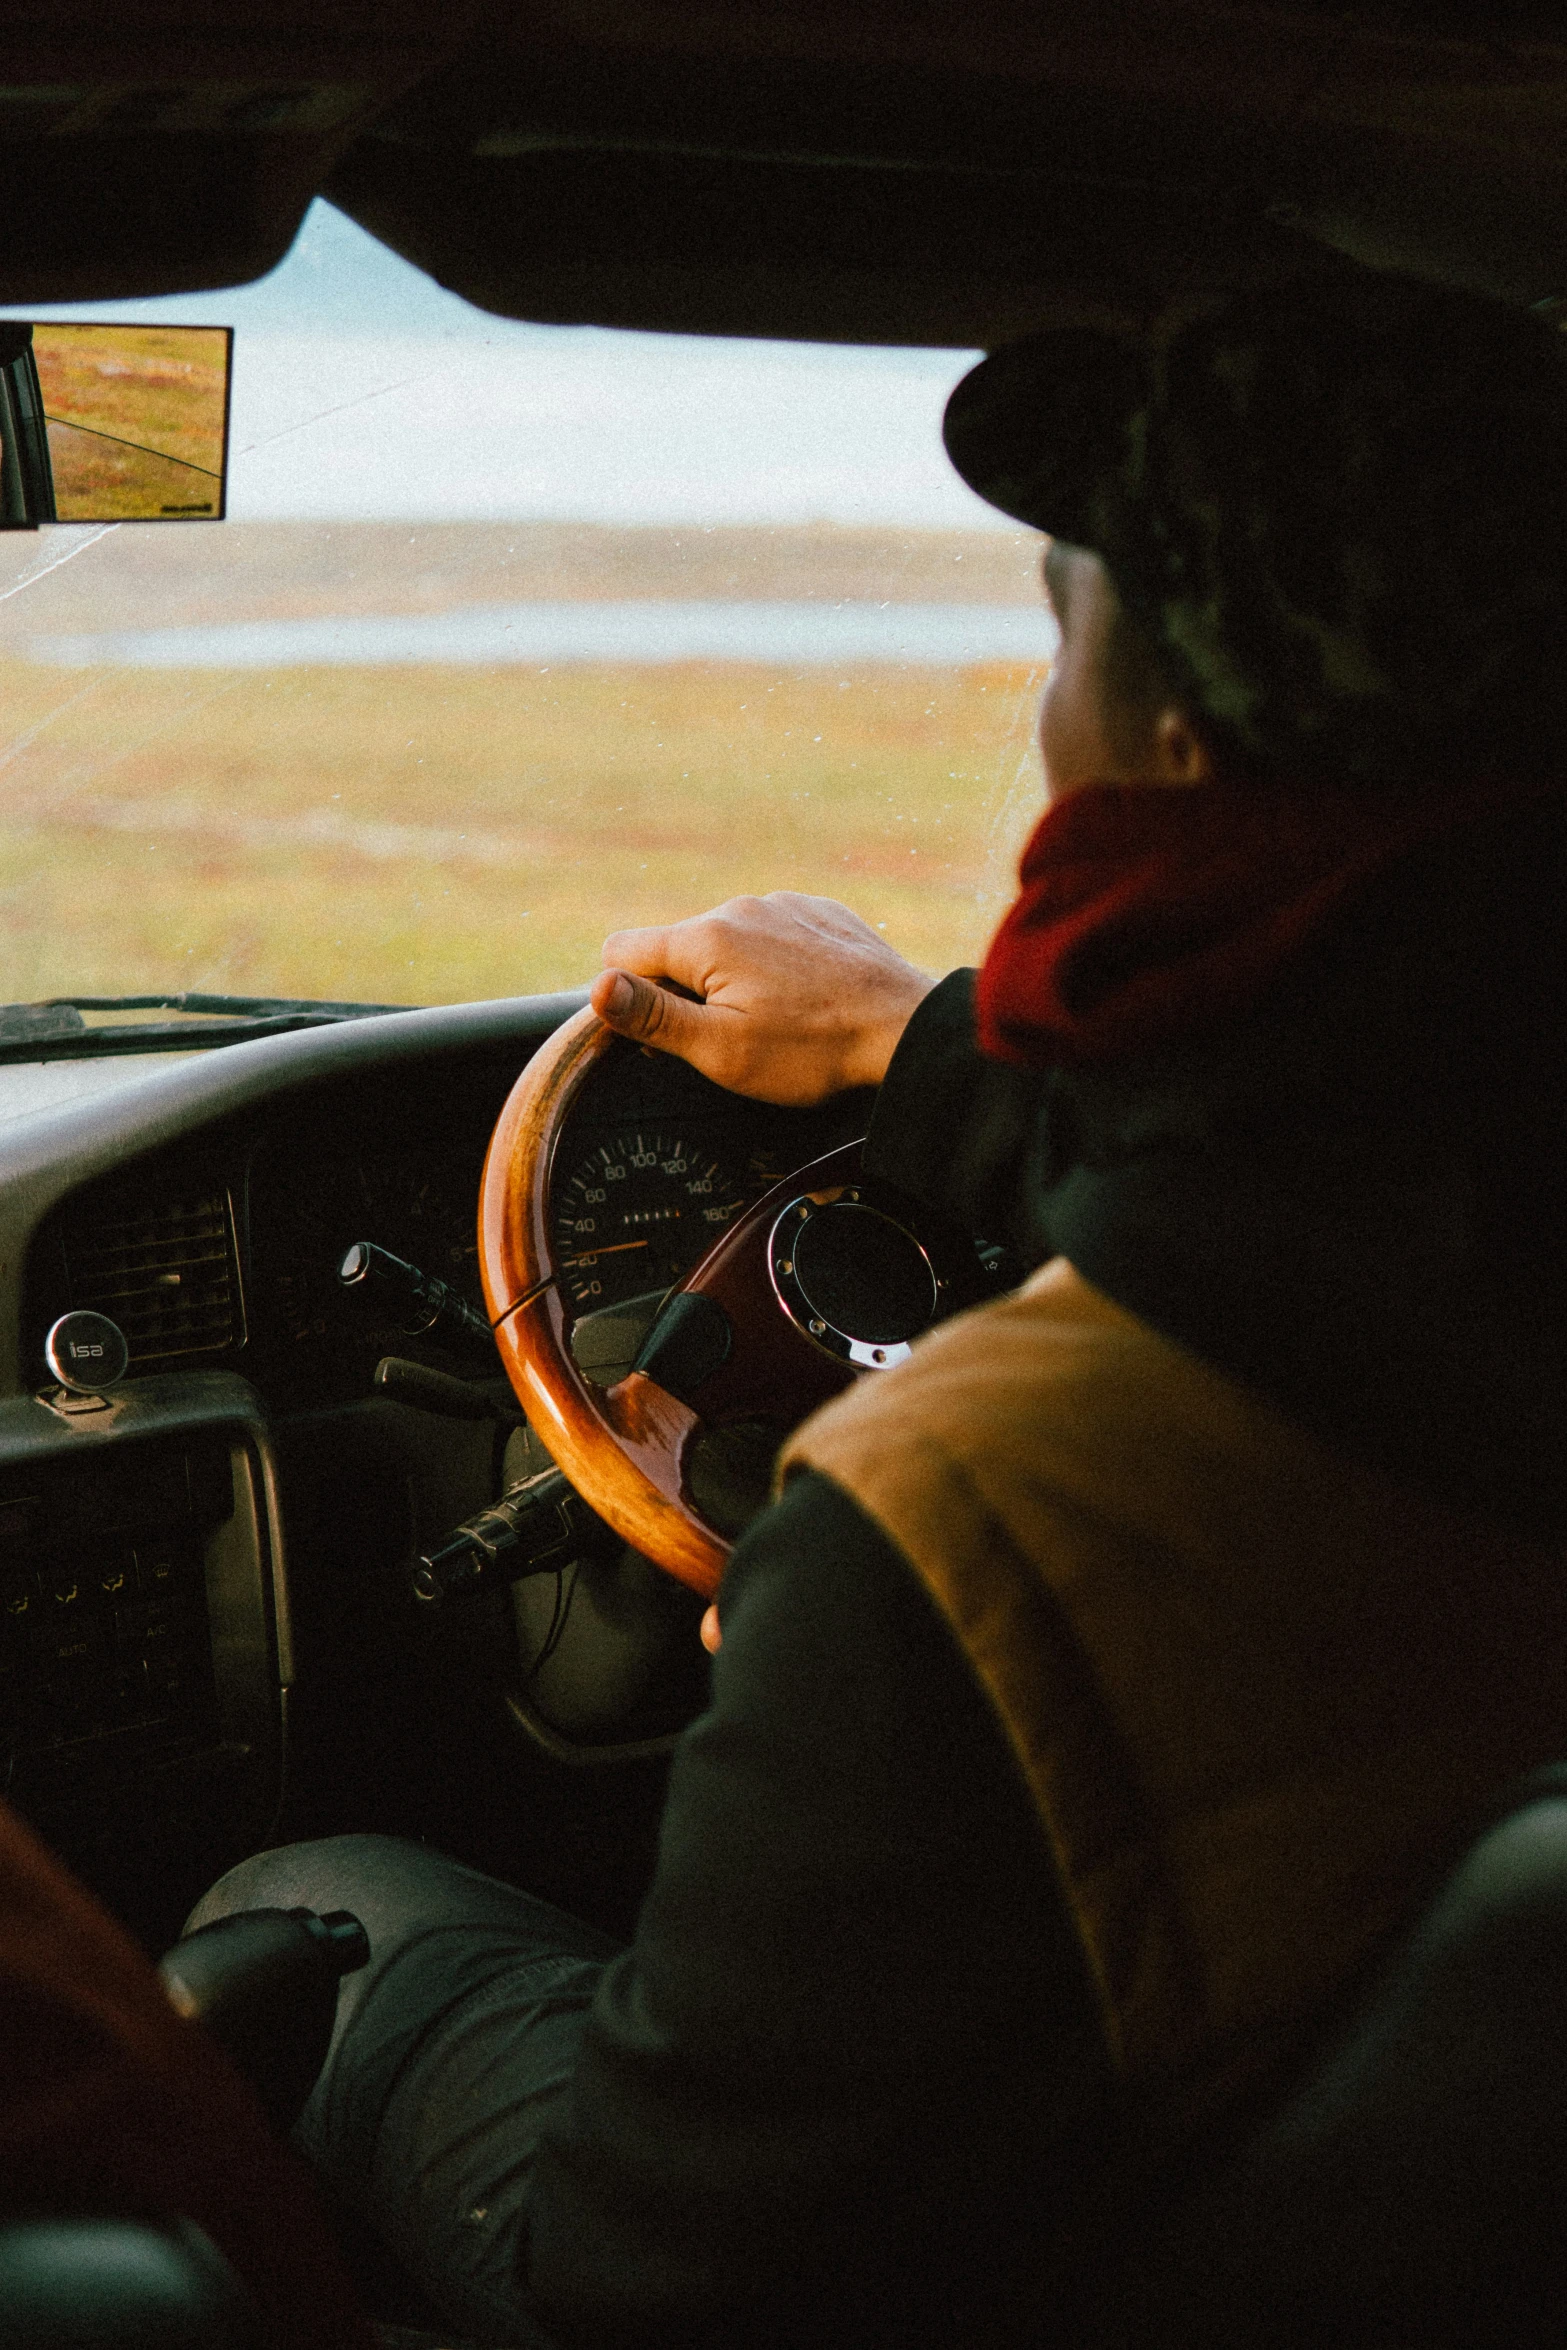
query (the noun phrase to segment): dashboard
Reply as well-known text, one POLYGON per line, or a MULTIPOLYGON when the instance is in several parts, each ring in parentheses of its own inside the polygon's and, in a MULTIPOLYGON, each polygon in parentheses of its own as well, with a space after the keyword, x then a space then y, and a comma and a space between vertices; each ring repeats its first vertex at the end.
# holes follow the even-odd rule
MULTIPOLYGON (((0 1124, 0 1756, 10 1797, 123 1916, 176 1849, 186 1853, 184 1898, 286 1816, 294 1830, 362 1820, 394 1779, 418 1780, 394 1725, 409 1682, 444 1672, 439 1638, 411 1650, 404 1573, 416 1550, 492 1499, 502 1482, 542 1460, 492 1360, 421 1328, 399 1302, 367 1302, 337 1279, 345 1250, 370 1240, 480 1306, 475 1213, 488 1137, 519 1068, 579 999, 543 998, 378 1017, 156 1064, 37 1115, 0 1124), (127 1335, 131 1373, 103 1409, 67 1407, 44 1374, 43 1337, 58 1315, 82 1307, 108 1314, 127 1335), (461 1422, 377 1394, 373 1372, 389 1353, 462 1377, 491 1407, 461 1422), (301 1821, 300 1780, 332 1796, 301 1821)), ((593 1072, 560 1136, 550 1206, 570 1305, 585 1334, 680 1278, 743 1209, 792 1169, 865 1131, 867 1096, 800 1113, 739 1101, 669 1058, 617 1043, 593 1072)), ((560 1723, 578 1735, 560 1754, 595 1754, 605 1721, 661 1732, 700 1699, 688 1595, 630 1558, 576 1602, 572 1647, 560 1644, 561 1593, 522 1583, 493 1635, 509 1707, 548 1748, 560 1723), (651 1688, 676 1651, 678 1690, 651 1688)), ((443 1633, 454 1656, 475 1634, 443 1633)))
MULTIPOLYGON (((352 1243, 367 1240, 440 1279, 481 1312, 475 1212, 488 1137, 520 1062, 503 1053, 425 1067, 415 1084, 368 1074, 294 1102, 277 1101, 126 1165, 67 1196, 36 1228, 26 1258, 21 1352, 43 1378, 43 1336, 59 1314, 82 1307, 107 1313, 127 1334, 133 1376, 196 1365, 242 1372, 273 1412, 316 1408, 369 1394, 375 1362, 390 1352, 473 1373, 474 1363, 420 1333, 420 1320, 339 1283, 338 1268, 352 1243)), ((855 1095, 811 1112, 777 1110, 728 1095, 681 1063, 628 1046, 613 1048, 594 1072, 560 1140, 551 1177, 552 1221, 570 1303, 583 1316, 677 1282, 742 1210, 796 1166, 865 1130, 869 1102, 855 1095)))

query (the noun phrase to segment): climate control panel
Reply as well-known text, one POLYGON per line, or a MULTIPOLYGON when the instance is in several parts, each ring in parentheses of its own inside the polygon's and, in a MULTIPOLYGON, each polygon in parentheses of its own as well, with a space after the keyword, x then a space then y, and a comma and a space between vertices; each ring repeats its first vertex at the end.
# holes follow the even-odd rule
POLYGON ((20 1492, 14 1471, 0 1497, 0 1734, 24 1783, 42 1763, 86 1742, 120 1738, 137 1750, 210 1744, 216 1734, 215 1693, 205 1560, 212 1535, 234 1512, 229 1446, 216 1437, 127 1448, 125 1457, 39 1466, 20 1492))

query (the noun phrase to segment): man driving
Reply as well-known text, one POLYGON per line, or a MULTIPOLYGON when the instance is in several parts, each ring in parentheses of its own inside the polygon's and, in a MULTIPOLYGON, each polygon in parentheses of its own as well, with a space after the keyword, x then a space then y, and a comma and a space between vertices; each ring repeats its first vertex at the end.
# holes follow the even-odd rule
POLYGON ((953 394, 946 438, 960 473, 1004 511, 1051 534, 1044 576, 1062 633, 1040 720, 1047 804, 985 968, 931 984, 844 907, 788 893, 610 939, 592 1001, 604 1020, 743 1093, 792 1104, 879 1084, 866 1165, 1019 1252, 1030 1273, 1015 1294, 946 1323, 797 1430, 780 1460, 778 1497, 738 1544, 709 1627, 713 1695, 675 1756, 654 1879, 629 1949, 435 1853, 354 1837, 257 1855, 209 1893, 192 1922, 258 1903, 353 1909, 372 1938, 298 2141, 409 2265, 448 2324, 482 2342, 1020 2341, 1092 2265, 1114 2214, 1238 2100, 1280 2083, 1498 1789, 1559 1749, 1567 1682, 1564 1242, 1552 1203, 1562 1112, 1562 745, 1567 736, 1567 384, 1555 335, 1502 305, 1393 280, 1330 279, 1240 300, 1136 344, 1058 332, 987 359, 953 394))

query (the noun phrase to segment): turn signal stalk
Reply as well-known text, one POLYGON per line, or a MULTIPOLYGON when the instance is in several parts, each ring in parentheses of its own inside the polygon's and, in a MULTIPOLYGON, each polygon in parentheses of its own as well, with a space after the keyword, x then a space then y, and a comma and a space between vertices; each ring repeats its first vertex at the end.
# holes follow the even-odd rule
POLYGON ((539 1572, 554 1572, 585 1556, 610 1555, 621 1547, 619 1537, 593 1512, 558 1469, 548 1469, 511 1486, 499 1501, 456 1528, 441 1545, 417 1560, 411 1579, 413 1596, 428 1606, 539 1572))

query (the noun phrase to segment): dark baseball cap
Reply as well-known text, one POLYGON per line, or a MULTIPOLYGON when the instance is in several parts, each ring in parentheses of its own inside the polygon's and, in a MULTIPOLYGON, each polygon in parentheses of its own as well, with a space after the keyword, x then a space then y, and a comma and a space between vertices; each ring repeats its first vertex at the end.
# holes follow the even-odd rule
POLYGON ((1482 297, 1367 272, 1254 292, 1137 340, 1065 328, 998 350, 959 383, 946 408, 945 445, 962 478, 1003 513, 1102 555, 1123 603, 1158 647, 1178 688, 1219 740, 1255 761, 1388 782, 1459 761, 1540 757, 1567 711, 1567 366, 1560 334, 1540 316, 1482 297))

